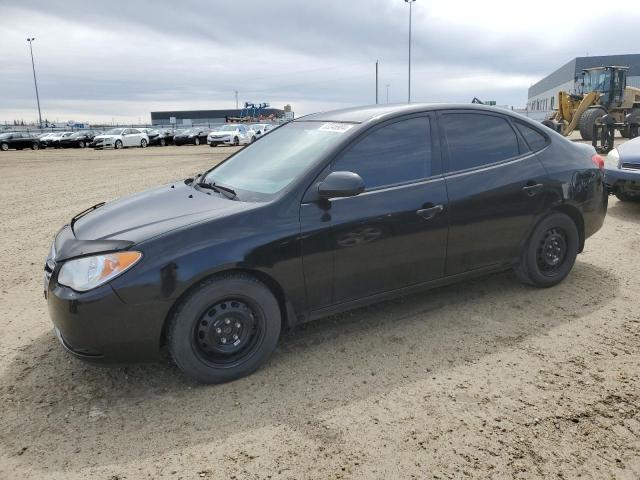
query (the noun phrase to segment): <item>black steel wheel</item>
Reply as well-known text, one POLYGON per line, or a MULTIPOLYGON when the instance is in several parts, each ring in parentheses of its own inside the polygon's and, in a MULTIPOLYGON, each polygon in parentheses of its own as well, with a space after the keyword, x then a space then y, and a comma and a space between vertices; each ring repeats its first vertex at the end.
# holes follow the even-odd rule
POLYGON ((556 212, 549 215, 539 222, 530 236, 523 250, 520 261, 514 268, 516 274, 523 282, 540 287, 550 287, 562 281, 570 272, 575 262, 579 248, 580 239, 578 229, 573 219, 564 213, 556 212))
POLYGON ((175 362, 187 375, 203 383, 220 383, 233 380, 250 374, 262 365, 274 351, 279 337, 281 326, 281 315, 278 302, 270 290, 261 282, 252 276, 244 274, 228 274, 213 277, 194 289, 176 308, 167 328, 167 344, 175 362))

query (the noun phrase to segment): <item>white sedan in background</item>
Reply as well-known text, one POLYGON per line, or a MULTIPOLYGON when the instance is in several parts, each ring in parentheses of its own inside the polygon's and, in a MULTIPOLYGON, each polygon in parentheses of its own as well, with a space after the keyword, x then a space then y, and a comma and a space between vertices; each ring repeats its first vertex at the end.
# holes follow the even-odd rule
POLYGON ((273 125, 264 123, 260 124, 254 124, 250 127, 255 133, 256 139, 261 137, 264 134, 273 129, 273 125))
POLYGON ((147 134, 135 128, 114 128, 101 135, 96 136, 93 141, 93 145, 95 149, 108 148, 120 149, 126 147, 139 147, 144 148, 148 145, 149 141, 147 134))
POLYGON ((207 143, 212 147, 219 145, 246 145, 255 140, 255 132, 243 124, 224 124, 215 128, 207 135, 207 143))

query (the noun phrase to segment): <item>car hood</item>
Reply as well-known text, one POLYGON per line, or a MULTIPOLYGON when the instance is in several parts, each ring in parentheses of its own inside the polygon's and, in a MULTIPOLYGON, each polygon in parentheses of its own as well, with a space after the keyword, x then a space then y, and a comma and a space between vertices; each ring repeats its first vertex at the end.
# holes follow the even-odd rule
POLYGON ((617 147, 621 162, 628 163, 640 164, 640 136, 624 143, 617 147))
POLYGON ((138 243, 169 231, 206 220, 214 219, 253 208, 258 204, 231 200, 209 190, 200 191, 181 181, 148 190, 110 202, 77 219, 73 225, 73 230, 78 240, 125 240, 138 243))

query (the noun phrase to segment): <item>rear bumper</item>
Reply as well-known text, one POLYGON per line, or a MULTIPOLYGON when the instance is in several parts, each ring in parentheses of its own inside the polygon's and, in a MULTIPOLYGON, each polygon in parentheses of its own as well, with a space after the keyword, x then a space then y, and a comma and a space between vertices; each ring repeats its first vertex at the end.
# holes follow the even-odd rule
POLYGON ((609 193, 617 193, 628 192, 640 195, 640 170, 631 170, 615 168, 605 168, 605 182, 609 193))

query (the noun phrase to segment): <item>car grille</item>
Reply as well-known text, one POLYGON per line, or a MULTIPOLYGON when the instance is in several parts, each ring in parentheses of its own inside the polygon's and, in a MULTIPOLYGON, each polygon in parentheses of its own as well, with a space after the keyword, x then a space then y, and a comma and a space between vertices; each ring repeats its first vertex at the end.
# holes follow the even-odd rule
POLYGON ((629 169, 640 170, 640 164, 637 164, 625 162, 626 163, 622 163, 622 168, 627 169, 629 169))

